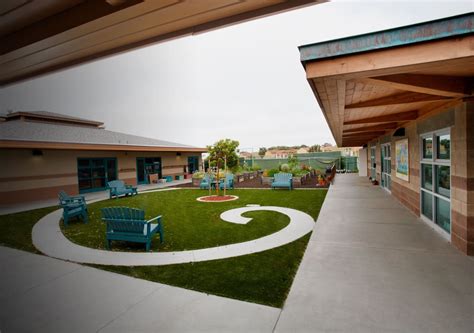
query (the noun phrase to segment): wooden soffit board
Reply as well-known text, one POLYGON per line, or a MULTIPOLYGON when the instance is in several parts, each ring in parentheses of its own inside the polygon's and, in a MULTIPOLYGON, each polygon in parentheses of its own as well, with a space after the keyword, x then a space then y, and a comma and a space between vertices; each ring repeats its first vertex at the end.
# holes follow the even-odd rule
POLYGON ((397 128, 411 121, 443 110, 473 96, 474 80, 474 35, 466 35, 461 37, 439 40, 393 48, 312 61, 305 63, 307 79, 318 101, 338 146, 352 146, 366 143, 372 132, 377 136, 389 134, 397 128))
POLYGON ((268 15, 308 5, 325 2, 327 0, 97 0, 93 1, 77 0, 6 0, 0 3, 0 86, 24 79, 127 50, 178 37, 198 33, 268 15))

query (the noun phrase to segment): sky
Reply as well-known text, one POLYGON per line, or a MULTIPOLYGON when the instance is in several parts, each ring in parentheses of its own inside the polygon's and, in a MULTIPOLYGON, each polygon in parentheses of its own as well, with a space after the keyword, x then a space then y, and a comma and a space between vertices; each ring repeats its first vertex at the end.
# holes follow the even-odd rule
POLYGON ((138 49, 9 86, 0 89, 0 112, 43 110, 105 122, 106 129, 203 147, 223 138, 229 138, 240 141, 240 150, 258 151, 258 147, 289 145, 335 143, 316 100, 305 78, 305 72, 299 60, 298 46, 461 14, 474 11, 473 1, 450 0, 444 1, 337 1, 308 7, 208 32, 138 49))

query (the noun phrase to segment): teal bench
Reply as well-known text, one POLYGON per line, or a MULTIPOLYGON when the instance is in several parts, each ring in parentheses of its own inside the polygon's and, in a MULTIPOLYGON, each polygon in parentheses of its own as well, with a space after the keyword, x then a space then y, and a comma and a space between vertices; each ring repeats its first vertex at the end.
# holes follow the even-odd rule
POLYGON ((138 194, 137 189, 137 188, 130 185, 126 185, 122 180, 115 180, 107 183, 107 185, 109 189, 109 198, 111 199, 114 197, 118 198, 119 196, 123 195, 127 196, 128 195, 134 195, 138 194))
POLYGON ((69 220, 73 217, 77 217, 81 218, 86 224, 88 221, 88 214, 86 202, 84 196, 69 196, 65 191, 60 191, 58 195, 59 199, 59 204, 63 209, 63 221, 65 226, 68 226, 69 220))
POLYGON ((292 191, 292 174, 290 173, 276 173, 271 184, 272 189, 279 188, 287 188, 292 191))
POLYGON ((162 223, 162 216, 160 215, 147 221, 145 218, 145 214, 144 210, 137 209, 126 207, 109 207, 101 209, 102 215, 102 220, 106 222, 106 245, 107 249, 110 249, 112 240, 114 240, 143 243, 146 244, 146 251, 150 251, 152 238, 158 232, 160 236, 160 242, 163 243, 164 239, 164 235, 162 223), (158 223, 150 223, 155 221, 158 223))

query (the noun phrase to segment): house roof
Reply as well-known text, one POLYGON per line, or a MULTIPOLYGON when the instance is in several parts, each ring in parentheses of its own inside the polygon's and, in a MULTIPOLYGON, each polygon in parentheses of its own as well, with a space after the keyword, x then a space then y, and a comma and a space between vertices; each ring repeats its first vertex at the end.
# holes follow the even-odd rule
POLYGON ((7 120, 11 120, 20 118, 24 118, 32 120, 50 121, 75 124, 88 125, 96 127, 102 126, 103 122, 85 119, 47 111, 15 111, 2 116, 7 120))
MULTIPOLYGON (((187 151, 199 151, 204 152, 206 149, 158 139, 139 136, 106 130, 99 127, 72 125, 66 121, 63 123, 51 123, 40 121, 32 121, 17 119, 9 119, 12 114, 8 114, 6 121, 0 122, 0 147, 7 148, 42 148, 108 150, 131 150, 154 151, 168 151, 172 150, 187 151)), ((48 117, 58 115, 47 112, 40 113, 48 117)), ((63 116, 68 119, 81 120, 84 119, 63 116)))

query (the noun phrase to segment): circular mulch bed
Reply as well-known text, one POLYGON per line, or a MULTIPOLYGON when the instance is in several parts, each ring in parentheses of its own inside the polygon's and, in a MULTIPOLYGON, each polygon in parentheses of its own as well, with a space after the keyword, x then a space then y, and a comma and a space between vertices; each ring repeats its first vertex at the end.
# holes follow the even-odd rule
POLYGON ((226 196, 221 195, 217 196, 218 195, 212 195, 210 196, 203 196, 196 199, 197 201, 204 202, 224 202, 236 200, 240 197, 233 195, 224 195, 226 196))

